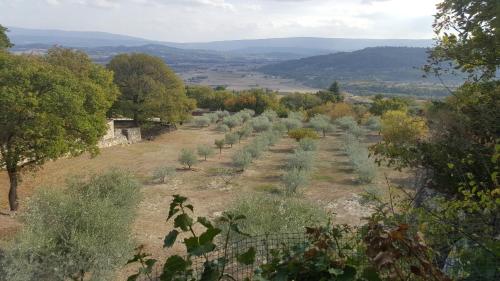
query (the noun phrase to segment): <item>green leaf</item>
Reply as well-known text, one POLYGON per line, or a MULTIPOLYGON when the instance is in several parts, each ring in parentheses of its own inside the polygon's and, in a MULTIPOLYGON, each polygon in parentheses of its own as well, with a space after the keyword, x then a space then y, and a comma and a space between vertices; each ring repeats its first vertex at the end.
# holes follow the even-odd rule
POLYGON ((189 209, 190 209, 193 213, 194 209, 193 205, 189 204, 184 206, 189 209))
POLYGON ((171 281, 176 275, 178 273, 187 271, 188 267, 190 264, 189 262, 185 260, 181 257, 177 255, 176 255, 169 257, 164 265, 163 270, 163 272, 160 278, 163 281, 171 281))
POLYGON ((198 222, 207 228, 213 228, 213 225, 212 224, 207 218, 203 217, 198 217, 197 219, 197 223, 198 222))
POLYGON ((200 245, 204 245, 208 243, 212 243, 214 238, 219 234, 221 233, 221 229, 215 228, 208 228, 204 233, 200 235, 199 240, 200 245))
POLYGON ((211 243, 212 242, 207 242, 202 245, 197 237, 196 237, 185 238, 184 243, 185 243, 188 254, 195 256, 200 256, 204 254, 212 251, 216 248, 215 244, 211 243))
POLYGON ((145 261, 145 263, 149 270, 150 269, 151 269, 157 261, 156 259, 149 259, 145 261))
POLYGON ((367 267, 369 268, 365 268, 362 274, 362 277, 368 281, 382 281, 382 280, 379 275, 376 269, 372 267, 367 267))
POLYGON ((246 252, 242 254, 237 256, 237 261, 242 264, 246 265, 250 265, 254 263, 255 261, 255 259, 256 251, 254 247, 250 247, 246 252))
POLYGON ((356 276, 356 272, 357 272, 356 268, 355 268, 351 266, 345 266, 343 269, 343 274, 338 276, 338 281, 354 281, 356 276))
POLYGON ((327 270, 329 271, 328 272, 333 275, 336 276, 343 274, 345 272, 342 269, 338 268, 331 268, 327 270))
POLYGON ((165 237, 164 242, 164 248, 168 248, 172 246, 175 242, 179 233, 178 231, 174 229, 165 237))
POLYGON ((236 224, 231 224, 230 227, 231 230, 241 235, 249 237, 250 235, 241 231, 239 228, 240 227, 236 224))
POLYGON ((134 274, 128 277, 127 280, 128 281, 136 281, 137 279, 140 275, 139 273, 135 274, 134 274))
POLYGON ((200 281, 215 281, 219 280, 220 274, 217 265, 216 265, 212 263, 205 263, 204 268, 200 281))
POLYGON ((186 214, 181 214, 175 218, 174 223, 174 227, 178 227, 184 231, 188 231, 189 229, 190 226, 191 228, 193 221, 191 217, 190 217, 186 214))

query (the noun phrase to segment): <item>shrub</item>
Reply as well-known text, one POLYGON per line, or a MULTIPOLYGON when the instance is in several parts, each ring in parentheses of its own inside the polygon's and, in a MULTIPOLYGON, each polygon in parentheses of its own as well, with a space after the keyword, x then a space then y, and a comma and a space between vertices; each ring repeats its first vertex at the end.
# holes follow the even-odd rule
POLYGON ((224 119, 226 117, 230 116, 230 113, 227 111, 226 110, 222 111, 221 112, 220 110, 215 112, 217 115, 219 120, 220 119, 224 119))
POLYGON ((243 126, 243 128, 239 129, 236 133, 238 136, 238 142, 242 141, 241 140, 246 138, 250 136, 251 135, 253 130, 251 126, 243 126))
POLYGON ((246 108, 242 110, 241 109, 240 113, 244 114, 248 114, 251 117, 255 116, 255 111, 251 109, 246 109, 246 108))
POLYGON ((84 181, 74 179, 69 182, 67 189, 51 188, 39 189, 29 201, 24 216, 24 226, 12 246, 7 249, 3 267, 5 271, 5 280, 13 281, 92 280, 112 280, 114 271, 124 265, 133 251, 134 243, 130 228, 135 216, 135 211, 140 200, 139 184, 128 174, 117 171, 113 171, 97 176, 93 176, 90 180, 84 181))
POLYGON ((198 154, 200 157, 204 157, 205 162, 208 159, 206 158, 214 155, 214 149, 211 147, 207 145, 199 145, 197 149, 198 154))
POLYGON ((314 152, 298 149, 289 157, 286 165, 289 170, 296 169, 305 171, 309 171, 312 169, 313 163, 313 153, 314 152))
POLYGON ((266 110, 260 115, 264 117, 265 117, 271 122, 273 122, 277 120, 278 118, 278 116, 276 112, 272 110, 268 110, 270 109, 266 110))
POLYGON ((219 123, 216 128, 217 131, 220 132, 225 133, 230 131, 230 129, 227 125, 220 123, 219 123))
POLYGON ((227 185, 231 183, 237 175, 237 173, 235 169, 231 168, 217 167, 218 168, 213 168, 209 169, 209 174, 210 176, 214 176, 220 179, 227 185))
POLYGON ((317 144, 315 140, 308 138, 304 138, 299 141, 299 149, 303 150, 304 151, 316 151, 317 149, 317 144))
POLYGON ((244 123, 248 121, 252 118, 253 114, 252 116, 248 111, 243 110, 239 112, 235 115, 240 119, 240 121, 244 123))
POLYGON ((294 139, 297 141, 299 141, 304 138, 317 139, 319 138, 318 134, 313 130, 309 128, 299 128, 297 129, 291 130, 288 134, 289 137, 294 139))
POLYGON ((268 118, 263 116, 258 116, 260 117, 254 117, 251 122, 252 128, 253 126, 254 131, 258 132, 262 132, 270 129, 272 125, 268 118))
POLYGON ((228 210, 233 213, 245 215, 248 218, 240 224, 242 232, 252 235, 259 235, 269 233, 288 233, 303 232, 305 227, 309 227, 323 224, 327 222, 327 215, 323 208, 304 199, 298 198, 266 194, 252 194, 240 197, 228 210))
POLYGON ((335 120, 335 122, 341 129, 346 130, 354 126, 357 126, 357 123, 355 119, 351 116, 344 116, 346 117, 342 117, 335 120))
POLYGON ((302 123, 300 120, 293 118, 285 118, 287 119, 283 119, 282 122, 286 127, 287 132, 294 129, 300 128, 302 127, 302 123))
POLYGON ((307 185, 308 181, 308 171, 303 169, 293 168, 292 168, 285 173, 282 178, 286 191, 288 194, 292 194, 296 192, 298 188, 307 185))
POLYGON ((232 116, 226 117, 223 122, 227 127, 228 125, 230 132, 234 128, 241 124, 241 118, 240 120, 239 116, 234 115, 232 116))
POLYGON ((153 171, 153 175, 152 177, 153 181, 163 183, 167 182, 169 180, 174 177, 176 173, 176 169, 173 167, 166 166, 162 166, 157 168, 153 171))
POLYGON ((261 154, 264 149, 265 148, 261 142, 254 141, 245 147, 244 150, 249 153, 252 157, 252 158, 256 158, 260 157, 261 154))
POLYGON ((350 134, 354 136, 359 139, 360 138, 366 134, 366 131, 362 128, 356 124, 354 124, 348 128, 347 131, 350 134))
POLYGON ((288 131, 287 130, 286 125, 281 122, 275 122, 274 124, 273 122, 272 129, 273 131, 280 135, 284 135, 283 134, 288 131))
POLYGON ((219 119, 218 114, 216 113, 208 113, 203 115, 208 118, 212 124, 217 122, 219 119))
POLYGON ((210 125, 210 121, 209 117, 203 116, 198 116, 194 119, 195 125, 199 127, 205 127, 210 125))
POLYGON ((219 149, 221 155, 222 152, 223 147, 224 149, 225 144, 225 140, 223 139, 219 139, 214 141, 215 146, 219 149))
POLYGON ((227 133, 225 136, 225 143, 230 145, 231 149, 233 145, 237 143, 239 139, 239 135, 234 133, 227 133))
POLYGON ((367 126, 369 130, 376 131, 380 131, 381 127, 381 122, 380 117, 376 116, 372 116, 367 120, 366 125, 367 126))
POLYGON ((189 169, 191 169, 192 166, 198 163, 198 160, 194 152, 195 151, 193 151, 189 149, 182 149, 178 159, 179 163, 183 165, 189 169))
POLYGON ((252 160, 252 156, 248 151, 244 150, 239 150, 233 155, 232 160, 234 166, 243 171, 244 170, 251 164, 252 160))
POLYGON ((344 141, 344 148, 349 158, 352 165, 357 173, 359 182, 364 183, 371 183, 376 176, 376 166, 374 162, 369 158, 369 153, 368 149, 359 142, 356 137, 350 134, 346 134, 344 141))
POLYGON ((325 134, 334 130, 334 127, 330 124, 329 120, 330 121, 328 117, 323 115, 317 115, 312 118, 311 119, 309 123, 311 127, 315 129, 316 131, 320 132, 325 136, 327 135, 325 134))
POLYGON ((288 113, 288 119, 292 119, 297 120, 301 122, 305 120, 306 116, 304 113, 305 112, 297 111, 292 111, 288 113))

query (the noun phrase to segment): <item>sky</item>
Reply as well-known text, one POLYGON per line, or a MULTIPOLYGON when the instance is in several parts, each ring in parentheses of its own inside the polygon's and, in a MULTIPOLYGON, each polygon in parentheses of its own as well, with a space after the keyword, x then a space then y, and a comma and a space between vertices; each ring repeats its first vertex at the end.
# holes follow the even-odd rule
POLYGON ((294 37, 365 38, 394 38, 429 39, 433 37, 431 26, 436 3, 440 0, 0 0, 0 24, 7 26, 42 29, 53 29, 83 31, 100 31, 134 36, 154 40, 176 42, 193 42, 244 39, 294 37))

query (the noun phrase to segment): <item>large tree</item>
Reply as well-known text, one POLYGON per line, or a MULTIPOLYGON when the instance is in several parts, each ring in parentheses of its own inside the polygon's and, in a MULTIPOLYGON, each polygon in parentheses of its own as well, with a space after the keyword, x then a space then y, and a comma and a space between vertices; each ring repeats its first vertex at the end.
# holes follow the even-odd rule
POLYGON ((6 169, 10 178, 9 201, 11 211, 18 208, 17 190, 20 173, 27 169, 35 169, 47 161, 68 155, 77 155, 89 150, 93 154, 98 152, 97 143, 106 131, 106 114, 115 99, 118 92, 112 81, 112 73, 100 66, 94 65, 85 54, 61 49, 53 49, 47 56, 41 57, 25 55, 15 55, 0 52, 0 166, 6 169))
POLYGON ((8 32, 8 29, 1 25, 0 26, 0 49, 4 49, 12 47, 13 45, 10 41, 7 35, 6 36, 6 32, 8 32))
POLYGON ((122 115, 133 119, 139 124, 152 118, 159 118, 163 121, 175 123, 186 120, 195 106, 195 101, 187 97, 185 87, 182 80, 159 58, 145 54, 122 54, 114 57, 108 65, 108 69, 115 71, 115 82, 119 87, 122 94, 113 107, 114 113, 122 115))

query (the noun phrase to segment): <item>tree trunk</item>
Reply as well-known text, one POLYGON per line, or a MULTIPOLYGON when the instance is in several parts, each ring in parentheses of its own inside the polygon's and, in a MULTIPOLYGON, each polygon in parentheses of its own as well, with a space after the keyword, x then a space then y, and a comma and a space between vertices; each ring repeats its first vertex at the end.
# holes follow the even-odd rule
POLYGON ((8 174, 10 182, 9 196, 8 194, 9 200, 10 211, 16 211, 18 208, 18 198, 17 194, 18 180, 19 172, 15 169, 8 171, 8 174))

